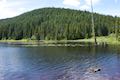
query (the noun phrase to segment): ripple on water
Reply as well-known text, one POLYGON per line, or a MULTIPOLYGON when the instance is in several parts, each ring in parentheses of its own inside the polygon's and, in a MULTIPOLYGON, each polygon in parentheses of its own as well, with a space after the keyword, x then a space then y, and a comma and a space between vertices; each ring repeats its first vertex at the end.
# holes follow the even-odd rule
POLYGON ((101 50, 94 52, 90 51, 89 52, 87 48, 76 47, 70 48, 72 47, 49 47, 31 48, 24 48, 19 47, 15 48, 8 48, 4 47, 0 49, 0 80, 120 80, 120 54, 117 54, 114 52, 113 51, 111 52, 106 49, 104 53, 102 50, 104 50, 99 48, 101 50), (101 68, 102 69, 100 72, 96 73, 91 73, 87 72, 87 69, 92 66, 97 66, 101 68))

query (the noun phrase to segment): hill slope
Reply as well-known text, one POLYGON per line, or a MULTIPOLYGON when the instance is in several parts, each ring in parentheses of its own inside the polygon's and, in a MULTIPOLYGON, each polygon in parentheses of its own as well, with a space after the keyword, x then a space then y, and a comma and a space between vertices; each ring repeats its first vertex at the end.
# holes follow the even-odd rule
MULTIPOLYGON (((90 38, 92 34, 91 19, 91 13, 86 11, 82 11, 66 9, 54 8, 44 8, 40 9, 34 10, 33 11, 25 13, 19 16, 12 18, 8 19, 0 20, 0 39, 13 39, 17 40, 24 39, 29 39, 46 40, 59 40, 64 39, 71 40, 87 38, 90 38)), ((97 14, 95 12, 94 16, 96 31, 96 35, 99 36, 106 36, 112 33, 116 33, 115 24, 120 25, 120 23, 117 23, 120 21, 120 18, 117 18, 118 17, 115 18, 111 16, 108 16, 97 14), (117 22, 116 23, 116 19, 119 21, 117 22)), ((119 32, 119 31, 120 30, 116 31, 119 32)))

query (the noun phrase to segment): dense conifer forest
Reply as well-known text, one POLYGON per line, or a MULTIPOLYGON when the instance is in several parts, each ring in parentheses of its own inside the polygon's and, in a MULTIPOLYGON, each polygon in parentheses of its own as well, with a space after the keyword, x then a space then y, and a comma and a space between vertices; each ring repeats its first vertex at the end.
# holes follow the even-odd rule
MULTIPOLYGON (((24 39, 41 40, 64 40, 62 39, 69 40, 74 40, 78 39, 91 38, 92 36, 91 16, 91 13, 87 11, 83 11, 67 9, 57 8, 44 8, 40 9, 37 9, 12 18, 0 20, 0 39, 12 39, 17 40, 24 39)), ((94 17, 95 25, 96 36, 107 36, 111 34, 116 34, 117 38, 118 37, 120 36, 120 18, 107 15, 103 15, 96 13, 94 13, 94 17)))

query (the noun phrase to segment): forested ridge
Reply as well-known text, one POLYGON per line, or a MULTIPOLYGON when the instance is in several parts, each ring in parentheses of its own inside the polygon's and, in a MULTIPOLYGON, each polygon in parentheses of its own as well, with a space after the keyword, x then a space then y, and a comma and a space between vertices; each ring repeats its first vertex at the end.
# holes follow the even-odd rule
MULTIPOLYGON (((69 40, 74 40, 78 39, 91 38, 92 36, 91 16, 91 13, 86 11, 73 10, 60 8, 43 8, 41 9, 37 9, 23 14, 13 18, 6 19, 0 20, 0 39, 13 39, 17 40, 24 39, 44 40, 64 40, 62 39, 69 40)), ((107 36, 113 33, 118 37, 120 36, 120 18, 107 15, 103 15, 96 13, 94 13, 94 17, 95 25, 96 36, 107 36)))

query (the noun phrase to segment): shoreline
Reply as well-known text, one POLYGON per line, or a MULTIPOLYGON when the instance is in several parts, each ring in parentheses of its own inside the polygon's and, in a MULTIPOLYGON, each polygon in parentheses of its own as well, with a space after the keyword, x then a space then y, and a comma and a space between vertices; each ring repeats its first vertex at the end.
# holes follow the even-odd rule
POLYGON ((82 42, 78 40, 60 40, 62 41, 54 40, 47 41, 45 40, 36 41, 34 40, 35 41, 31 40, 27 41, 19 40, 2 40, 4 41, 0 41, 0 44, 6 44, 11 45, 15 45, 28 46, 74 46, 72 47, 79 46, 87 46, 91 44, 92 45, 94 44, 90 42, 82 42))
MULTIPOLYGON (((27 45, 32 46, 84 46, 93 45, 94 47, 94 39, 92 38, 88 39, 84 39, 72 40, 38 40, 40 41, 34 40, 29 40, 25 39, 19 40, 0 40, 0 43, 8 44, 13 45, 25 45, 29 46, 27 45)), ((113 37, 105 36, 107 37, 97 37, 98 46, 99 45, 120 45, 120 41, 118 41, 113 37)))

